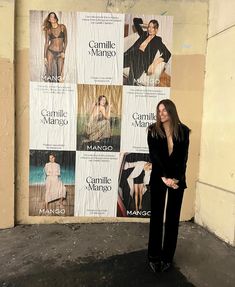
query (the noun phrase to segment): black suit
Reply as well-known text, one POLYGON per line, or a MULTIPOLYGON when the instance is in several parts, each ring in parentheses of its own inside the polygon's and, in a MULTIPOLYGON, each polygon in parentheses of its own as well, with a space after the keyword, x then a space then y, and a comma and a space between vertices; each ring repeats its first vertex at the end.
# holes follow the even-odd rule
POLYGON ((128 84, 133 84, 134 79, 137 80, 141 76, 144 71, 147 72, 149 67, 152 63, 154 59, 157 52, 159 52, 165 63, 167 63, 172 54, 169 51, 163 43, 161 37, 155 36, 152 39, 146 47, 143 53, 139 48, 140 46, 147 38, 149 36, 147 31, 143 31, 142 27, 139 25, 143 23, 142 18, 134 18, 133 21, 135 28, 139 34, 139 38, 137 40, 124 54, 124 67, 130 67, 128 84))
POLYGON ((150 180, 151 196, 151 209, 150 228, 148 253, 149 259, 153 261, 161 259, 166 262, 172 262, 176 247, 178 233, 178 229, 180 213, 184 190, 186 187, 186 183, 185 174, 188 155, 189 139, 189 128, 182 124, 179 125, 180 140, 173 139, 173 150, 171 155, 169 157, 167 141, 166 137, 162 138, 159 136, 154 138, 151 134, 151 129, 148 133, 148 141, 150 157, 152 164, 152 171, 150 180), (179 189, 174 189, 170 188, 165 185, 160 177, 174 178, 179 180, 179 189), (163 230, 163 221, 166 193, 168 189, 168 197, 166 209, 166 214, 164 240, 162 240, 163 230))

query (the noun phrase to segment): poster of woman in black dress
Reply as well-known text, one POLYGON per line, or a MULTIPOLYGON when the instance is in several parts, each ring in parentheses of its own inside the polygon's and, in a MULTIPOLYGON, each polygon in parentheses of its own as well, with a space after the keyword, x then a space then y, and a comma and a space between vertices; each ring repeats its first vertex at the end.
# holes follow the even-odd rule
POLYGON ((150 216, 150 210, 149 183, 152 166, 151 162, 149 160, 148 154, 128 153, 122 154, 122 159, 120 168, 119 179, 118 205, 117 214, 121 217, 129 216, 140 217, 146 217, 150 216))

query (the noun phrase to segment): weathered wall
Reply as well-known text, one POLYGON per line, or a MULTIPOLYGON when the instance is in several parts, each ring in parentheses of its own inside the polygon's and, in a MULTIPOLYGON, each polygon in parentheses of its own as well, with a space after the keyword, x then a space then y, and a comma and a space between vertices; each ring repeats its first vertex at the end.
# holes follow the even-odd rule
MULTIPOLYGON (((130 10, 122 12, 145 14, 165 14, 174 16, 173 39, 173 50, 172 81, 171 98, 175 101, 182 119, 192 130, 187 177, 188 179, 188 188, 185 194, 181 218, 183 220, 191 219, 194 215, 195 186, 198 175, 201 126, 204 72, 206 45, 208 4, 206 0, 163 0, 159 1, 151 0, 139 0, 130 10)), ((39 10, 86 11, 90 12, 95 11, 99 11, 106 12, 106 1, 101 0, 91 1, 84 0, 74 1, 70 0, 62 1, 55 0, 47 1, 17 0, 16 5, 16 115, 16 144, 17 148, 16 169, 16 217, 17 223, 40 223, 63 222, 76 222, 118 220, 125 220, 123 219, 111 219, 64 217, 28 217, 29 192, 28 188, 29 184, 28 180, 29 172, 29 102, 29 10, 39 10)))
POLYGON ((206 227, 223 239, 231 244, 235 245, 235 155, 233 151, 235 144, 235 119, 234 115, 235 97, 235 68, 234 70, 235 56, 234 50, 235 42, 235 19, 234 14, 235 6, 235 2, 231 0, 226 1, 226 5, 218 0, 211 0, 209 4, 209 25, 208 42, 206 64, 205 87, 203 109, 203 122, 202 133, 199 182, 197 184, 196 211, 196 222, 206 227))
POLYGON ((0 41, 0 228, 5 228, 14 226, 14 1, 0 1, 0 33, 1 37, 0 41))

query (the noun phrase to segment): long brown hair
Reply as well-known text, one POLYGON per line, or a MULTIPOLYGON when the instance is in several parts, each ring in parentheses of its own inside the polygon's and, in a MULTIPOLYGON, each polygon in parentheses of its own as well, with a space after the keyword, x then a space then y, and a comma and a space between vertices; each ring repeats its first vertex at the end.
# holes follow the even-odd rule
POLYGON ((157 119, 156 123, 152 124, 149 128, 153 137, 158 137, 158 136, 162 138, 166 137, 159 113, 159 106, 162 104, 165 108, 170 118, 170 128, 172 132, 172 134, 177 140, 181 140, 183 136, 182 132, 181 131, 181 122, 179 118, 177 110, 175 105, 171 100, 167 99, 162 99, 158 104, 156 108, 156 117, 157 119))
POLYGON ((50 23, 49 19, 52 14, 54 14, 56 21, 57 19, 57 24, 59 20, 55 12, 50 12, 46 18, 43 23, 43 31, 47 31, 52 28, 51 21, 50 23))
POLYGON ((151 22, 153 24, 155 29, 158 29, 159 28, 159 24, 157 20, 153 19, 149 21, 148 26, 151 22))
POLYGON ((101 94, 98 98, 97 103, 96 101, 96 106, 99 106, 102 99, 103 98, 105 98, 106 102, 105 103, 105 110, 107 108, 108 104, 109 104, 106 96, 102 95, 101 94))

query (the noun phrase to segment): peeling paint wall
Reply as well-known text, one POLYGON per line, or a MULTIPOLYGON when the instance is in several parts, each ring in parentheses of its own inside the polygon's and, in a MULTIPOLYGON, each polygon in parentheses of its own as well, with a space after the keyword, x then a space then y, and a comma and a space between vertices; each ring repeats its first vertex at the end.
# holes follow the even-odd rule
POLYGON ((216 0, 211 0, 209 4, 209 27, 206 63, 205 86, 203 108, 203 117, 200 164, 199 182, 197 183, 196 212, 196 222, 206 227, 218 236, 227 242, 235 246, 235 155, 233 151, 235 144, 235 118, 234 114, 235 98, 235 71, 234 67, 235 59, 234 49, 235 45, 235 19, 234 15, 235 3, 233 0, 226 1, 226 5, 220 1, 216 0))
POLYGON ((0 50, 0 228, 6 228, 14 226, 14 62, 14 1, 0 1, 0 33, 1 37, 0 50))
MULTIPOLYGON (((208 4, 208 0, 163 0, 159 1, 153 0, 138 0, 132 8, 127 11, 118 11, 121 12, 147 14, 164 14, 174 16, 173 39, 173 49, 172 80, 171 97, 177 106, 182 120, 192 129, 190 150, 187 176, 188 180, 188 188, 185 193, 181 217, 182 220, 190 220, 194 215, 195 187, 198 176, 202 110, 204 71, 206 47, 208 4)), ((29 10, 37 10, 86 11, 91 12, 95 11, 106 12, 106 5, 107 1, 102 0, 90 1, 83 0, 75 1, 69 0, 65 1, 51 0, 50 2, 43 0, 39 1, 19 0, 16 3, 16 145, 17 149, 16 166, 16 217, 17 223, 41 223, 64 222, 76 222, 127 221, 142 221, 139 219, 126 219, 120 218, 112 219, 64 217, 28 217, 29 203, 29 184, 28 180, 29 172, 29 72, 29 10)))

